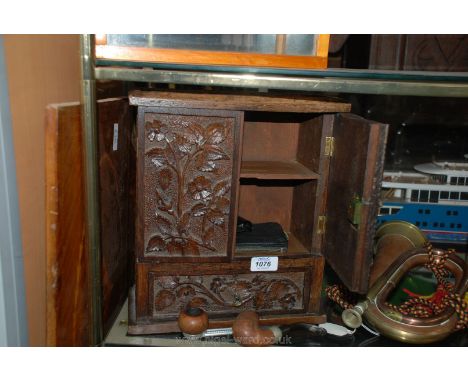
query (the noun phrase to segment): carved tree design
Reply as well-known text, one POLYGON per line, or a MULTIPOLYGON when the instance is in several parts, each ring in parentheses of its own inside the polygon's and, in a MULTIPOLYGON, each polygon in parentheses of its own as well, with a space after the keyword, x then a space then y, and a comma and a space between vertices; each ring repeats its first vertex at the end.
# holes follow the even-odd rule
POLYGON ((234 310, 248 307, 257 310, 289 310, 302 308, 302 289, 288 277, 272 277, 261 275, 257 275, 252 278, 234 275, 226 275, 222 276, 165 276, 157 278, 155 282, 155 288, 154 307, 155 313, 176 312, 189 305, 216 311, 220 308, 233 308, 234 310))
POLYGON ((153 193, 157 206, 154 215, 155 226, 159 232, 151 236, 146 242, 146 253, 155 252, 164 255, 200 256, 200 252, 216 254, 216 248, 213 242, 217 230, 226 231, 230 205, 230 187, 231 177, 227 178, 222 170, 224 162, 232 160, 222 145, 230 133, 229 128, 222 123, 212 122, 204 126, 189 119, 171 121, 170 126, 158 119, 144 123, 146 138, 152 147, 146 151, 145 155, 156 170, 157 187, 147 191, 153 193))

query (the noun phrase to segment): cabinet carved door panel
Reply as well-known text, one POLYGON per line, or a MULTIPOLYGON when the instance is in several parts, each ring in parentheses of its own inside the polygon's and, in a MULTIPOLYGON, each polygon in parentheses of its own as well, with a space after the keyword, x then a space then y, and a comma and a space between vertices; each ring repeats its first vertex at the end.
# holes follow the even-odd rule
POLYGON ((185 113, 179 109, 164 110, 149 108, 139 118, 139 182, 142 182, 142 209, 139 219, 142 242, 139 258, 176 258, 217 257, 226 256, 230 253, 232 245, 233 213, 231 213, 235 200, 237 171, 233 164, 237 162, 236 158, 237 136, 240 132, 239 113, 231 112, 190 111, 185 113))

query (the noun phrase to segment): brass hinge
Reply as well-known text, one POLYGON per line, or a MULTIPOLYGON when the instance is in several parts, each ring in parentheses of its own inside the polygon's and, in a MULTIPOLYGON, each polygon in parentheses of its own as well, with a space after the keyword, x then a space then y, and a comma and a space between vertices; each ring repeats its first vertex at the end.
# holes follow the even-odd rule
POLYGON ((354 195, 348 206, 348 218, 353 225, 358 226, 360 226, 359 225, 361 221, 361 214, 362 202, 361 198, 357 195, 354 195))
POLYGON ((324 234, 326 229, 326 216, 322 215, 321 214, 318 218, 318 225, 317 234, 324 234))
POLYGON ((335 140, 334 137, 326 137, 325 140, 325 156, 332 157, 334 153, 335 140))

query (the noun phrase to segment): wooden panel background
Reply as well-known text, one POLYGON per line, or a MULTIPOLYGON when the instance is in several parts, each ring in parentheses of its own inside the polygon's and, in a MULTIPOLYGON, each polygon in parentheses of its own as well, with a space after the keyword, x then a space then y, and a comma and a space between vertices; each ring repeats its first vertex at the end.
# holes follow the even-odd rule
POLYGON ((77 103, 72 105, 52 105, 47 108, 46 143, 46 201, 47 211, 46 218, 47 288, 47 346, 86 346, 89 342, 89 330, 90 318, 88 312, 88 257, 84 247, 85 231, 84 208, 84 191, 82 157, 81 116, 81 106, 77 103))
POLYGON ((29 341, 30 346, 44 346, 46 342, 46 307, 45 212, 45 145, 45 133, 44 124, 46 113, 46 105, 52 103, 78 101, 80 96, 79 35, 4 35, 4 45, 8 79, 17 179, 23 250, 29 341))
MULTIPOLYGON (((47 138, 46 142, 47 152, 47 240, 46 244, 47 262, 47 344, 54 346, 85 346, 89 344, 90 325, 89 304, 90 298, 88 266, 89 262, 85 250, 84 178, 83 167, 80 104, 57 104, 48 107, 47 138)), ((127 296, 129 286, 132 282, 133 272, 135 177, 135 155, 133 133, 134 117, 126 99, 98 100, 99 169, 101 229, 102 313, 104 334, 107 333, 127 296), (114 130, 114 124, 118 124, 118 131, 114 130)))

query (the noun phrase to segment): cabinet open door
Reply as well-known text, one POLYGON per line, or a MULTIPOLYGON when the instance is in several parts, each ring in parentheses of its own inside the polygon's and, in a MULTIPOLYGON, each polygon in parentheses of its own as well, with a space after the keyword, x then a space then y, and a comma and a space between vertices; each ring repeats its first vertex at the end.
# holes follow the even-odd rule
POLYGON ((323 245, 326 261, 337 274, 348 289, 354 292, 367 293, 370 267, 372 262, 372 249, 376 218, 378 210, 378 202, 383 171, 385 147, 388 126, 347 113, 333 115, 333 153, 330 159, 329 177, 328 181, 326 227, 323 245))
POLYGON ((90 334, 94 325, 102 325, 104 336, 110 328, 127 296, 129 286, 133 281, 133 230, 135 155, 132 137, 135 117, 126 99, 106 99, 97 102, 99 146, 99 173, 101 232, 101 291, 95 291, 91 288, 89 268, 90 260, 85 250, 86 231, 82 139, 81 108, 78 103, 50 105, 47 109, 46 140, 46 212, 47 306, 47 345, 52 346, 82 346, 93 345, 90 334), (98 293, 101 300, 101 323, 91 322, 91 293, 98 293))

